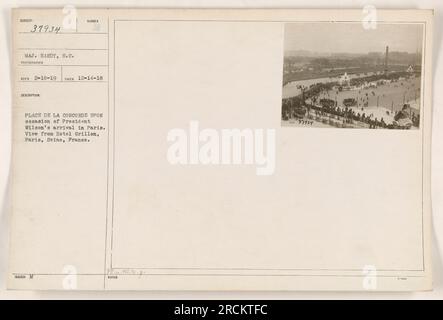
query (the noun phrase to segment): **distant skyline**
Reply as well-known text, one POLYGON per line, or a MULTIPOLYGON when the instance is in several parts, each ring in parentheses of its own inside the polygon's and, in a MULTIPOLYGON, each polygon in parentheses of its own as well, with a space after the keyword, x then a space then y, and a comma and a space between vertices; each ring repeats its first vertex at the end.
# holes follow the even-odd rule
POLYGON ((378 23, 376 29, 364 29, 362 23, 338 23, 288 23, 285 25, 284 46, 285 53, 299 50, 325 54, 343 53, 356 54, 364 54, 370 52, 384 52, 387 45, 390 51, 399 51, 413 53, 422 52, 423 24, 388 24, 378 23))

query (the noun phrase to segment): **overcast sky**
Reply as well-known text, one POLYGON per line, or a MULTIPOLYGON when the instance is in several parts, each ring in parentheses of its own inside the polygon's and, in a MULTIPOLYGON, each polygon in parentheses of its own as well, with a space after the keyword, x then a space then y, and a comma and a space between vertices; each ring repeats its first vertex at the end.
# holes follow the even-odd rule
POLYGON ((423 25, 419 24, 386 24, 378 23, 376 29, 364 29, 362 23, 287 23, 285 26, 285 51, 296 50, 305 50, 323 53, 352 53, 383 52, 387 44, 391 51, 403 51, 414 53, 417 51, 421 52, 423 32, 423 25))

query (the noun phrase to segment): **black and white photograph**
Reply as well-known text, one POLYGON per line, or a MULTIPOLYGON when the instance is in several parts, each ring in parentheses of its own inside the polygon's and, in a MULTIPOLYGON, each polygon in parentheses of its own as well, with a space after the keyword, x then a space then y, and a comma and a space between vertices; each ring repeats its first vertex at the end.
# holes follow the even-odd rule
POLYGON ((420 125, 422 77, 422 62, 424 25, 417 23, 413 24, 403 23, 375 23, 371 26, 360 22, 290 23, 285 25, 282 106, 282 126, 384 129, 418 129, 420 125))
MULTIPOLYGON (((258 3, 239 1, 177 1, 142 0, 135 3, 113 0, 97 1, 77 0, 67 3, 61 0, 37 1, 2 0, 0 50, 0 140, 0 303, 4 300, 56 300, 63 310, 85 310, 60 304, 61 300, 148 300, 139 308, 151 319, 295 318, 305 306, 312 314, 313 304, 308 300, 416 300, 443 299, 443 145, 441 141, 443 123, 443 4, 442 0, 338 1, 269 0, 258 3)), ((118 306, 99 305, 101 316, 118 311, 118 306)), ((327 307, 313 309, 332 313, 334 307, 327 301, 327 307)), ((122 304, 124 315, 138 306, 122 304)), ((365 307, 365 316, 372 310, 374 319, 379 309, 365 307)))

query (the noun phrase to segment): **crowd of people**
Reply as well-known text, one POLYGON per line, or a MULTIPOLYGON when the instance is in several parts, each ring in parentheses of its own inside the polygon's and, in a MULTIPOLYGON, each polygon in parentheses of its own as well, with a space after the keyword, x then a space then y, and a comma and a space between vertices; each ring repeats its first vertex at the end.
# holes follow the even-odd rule
MULTIPOLYGON (((354 125, 358 127, 367 127, 372 129, 381 128, 386 128, 391 129, 400 127, 399 125, 394 123, 387 123, 383 117, 378 118, 371 115, 369 115, 364 112, 357 112, 353 109, 346 107, 341 108, 339 107, 321 107, 312 105, 306 108, 313 110, 315 116, 326 117, 332 117, 340 121, 344 124, 354 125)), ((417 127, 419 122, 419 116, 416 116, 414 112, 412 121, 417 127)), ((396 116, 402 112, 402 111, 396 113, 396 116)))
MULTIPOLYGON (((374 128, 385 128, 392 129, 402 127, 397 122, 389 123, 382 117, 379 118, 375 117, 371 114, 367 114, 363 111, 359 112, 352 108, 348 107, 339 107, 333 104, 319 106, 312 104, 303 104, 301 100, 296 99, 294 100, 288 100, 283 103, 282 114, 282 120, 288 120, 294 118, 310 118, 313 114, 318 120, 327 117, 330 121, 331 119, 341 121, 344 126, 352 126, 374 128)), ((417 127, 419 126, 420 116, 411 110, 409 106, 405 105, 401 111, 397 111, 393 116, 396 121, 407 118, 411 120, 412 124, 417 127)))
MULTIPOLYGON (((397 120, 391 123, 387 123, 383 117, 378 118, 364 112, 364 108, 361 113, 348 106, 338 107, 336 101, 329 99, 320 99, 320 105, 317 104, 317 98, 321 92, 330 90, 334 87, 335 83, 318 83, 302 89, 302 93, 297 96, 282 100, 282 120, 288 120, 294 118, 303 118, 305 117, 312 118, 311 110, 315 118, 322 119, 327 116, 329 121, 330 119, 337 120, 342 122, 342 126, 350 126, 374 128, 400 128, 403 126, 398 124, 397 120)), ((409 106, 405 104, 402 110, 390 115, 388 110, 386 118, 408 118, 412 126, 419 127, 420 116, 411 110, 409 106)), ((355 81, 379 80, 382 75, 373 75, 373 76, 357 79, 355 81)), ((390 78, 395 79, 403 74, 390 74, 390 78)), ((338 122, 332 121, 333 124, 338 122)))

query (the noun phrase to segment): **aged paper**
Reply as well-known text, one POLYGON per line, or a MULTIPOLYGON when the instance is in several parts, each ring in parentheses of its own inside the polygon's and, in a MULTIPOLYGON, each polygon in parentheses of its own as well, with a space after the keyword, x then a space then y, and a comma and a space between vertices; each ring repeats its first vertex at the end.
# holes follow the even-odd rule
POLYGON ((12 213, 9 289, 147 290, 379 290, 400 291, 432 289, 430 249, 430 155, 432 68, 431 64, 432 10, 379 10, 373 14, 356 10, 315 10, 79 9, 68 7, 61 9, 17 9, 13 11, 13 67, 14 71, 12 213))

